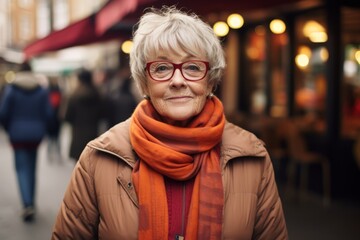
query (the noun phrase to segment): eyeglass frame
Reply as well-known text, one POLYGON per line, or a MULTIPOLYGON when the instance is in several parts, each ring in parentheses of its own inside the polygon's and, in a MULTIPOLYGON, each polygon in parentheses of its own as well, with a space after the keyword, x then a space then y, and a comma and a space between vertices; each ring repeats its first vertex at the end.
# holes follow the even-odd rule
POLYGON ((152 80, 160 82, 164 82, 168 81, 173 77, 176 70, 177 69, 179 69, 181 74, 185 80, 194 82, 197 81, 204 79, 210 69, 210 66, 208 61, 196 60, 190 60, 178 64, 168 61, 155 61, 147 62, 146 65, 145 69, 149 75, 152 80), (182 65, 189 62, 200 62, 205 64, 206 70, 204 75, 202 78, 194 80, 189 79, 185 77, 182 71, 182 65), (173 71, 171 75, 168 79, 164 80, 158 80, 153 78, 150 72, 150 65, 157 62, 164 62, 172 64, 174 68, 173 71))

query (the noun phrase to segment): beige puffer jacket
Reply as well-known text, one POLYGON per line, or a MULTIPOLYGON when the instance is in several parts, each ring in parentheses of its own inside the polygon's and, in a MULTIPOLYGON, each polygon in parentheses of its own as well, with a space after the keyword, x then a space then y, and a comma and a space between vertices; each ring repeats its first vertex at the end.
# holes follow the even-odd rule
MULTIPOLYGON (((66 192, 53 230, 52 239, 137 239, 138 219, 138 200, 132 183, 131 174, 136 158, 129 141, 129 129, 130 119, 115 126, 98 138, 90 142, 84 150, 75 168, 66 192)), ((286 226, 281 203, 275 182, 273 168, 269 157, 262 143, 252 134, 230 123, 226 123, 223 138, 221 153, 225 202, 224 208, 223 239, 288 239, 286 226)))

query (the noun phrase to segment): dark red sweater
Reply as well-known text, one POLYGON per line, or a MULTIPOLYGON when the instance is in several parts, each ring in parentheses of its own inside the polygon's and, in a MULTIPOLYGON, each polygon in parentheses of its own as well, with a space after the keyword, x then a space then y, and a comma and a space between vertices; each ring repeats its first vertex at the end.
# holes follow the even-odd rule
POLYGON ((165 182, 167 198, 169 218, 169 232, 168 239, 173 240, 182 239, 176 236, 185 236, 186 227, 187 223, 189 209, 193 188, 194 183, 194 179, 186 181, 176 181, 165 177, 165 182))

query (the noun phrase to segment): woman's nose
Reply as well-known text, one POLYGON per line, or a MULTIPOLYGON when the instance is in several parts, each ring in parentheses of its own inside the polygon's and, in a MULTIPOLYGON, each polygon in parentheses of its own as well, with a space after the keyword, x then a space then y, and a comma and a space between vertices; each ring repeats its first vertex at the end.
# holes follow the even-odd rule
POLYGON ((175 71, 171 79, 170 78, 170 82, 171 86, 177 87, 182 86, 186 84, 186 80, 183 76, 180 70, 181 69, 175 69, 175 71))

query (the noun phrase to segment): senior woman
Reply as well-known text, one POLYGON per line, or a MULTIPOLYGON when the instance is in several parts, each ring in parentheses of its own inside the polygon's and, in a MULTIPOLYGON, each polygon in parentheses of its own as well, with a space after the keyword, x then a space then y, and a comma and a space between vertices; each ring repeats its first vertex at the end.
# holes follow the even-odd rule
POLYGON ((212 93, 219 83, 225 64, 224 56, 220 42, 214 34, 210 26, 203 22, 199 17, 182 12, 173 7, 164 7, 160 9, 152 9, 142 16, 133 37, 133 48, 130 54, 131 75, 146 98, 136 108, 131 118, 115 126, 86 146, 75 168, 60 209, 53 231, 52 239, 191 239, 287 239, 287 231, 281 203, 274 179, 274 174, 270 158, 262 143, 252 134, 226 121, 222 104, 212 93))

